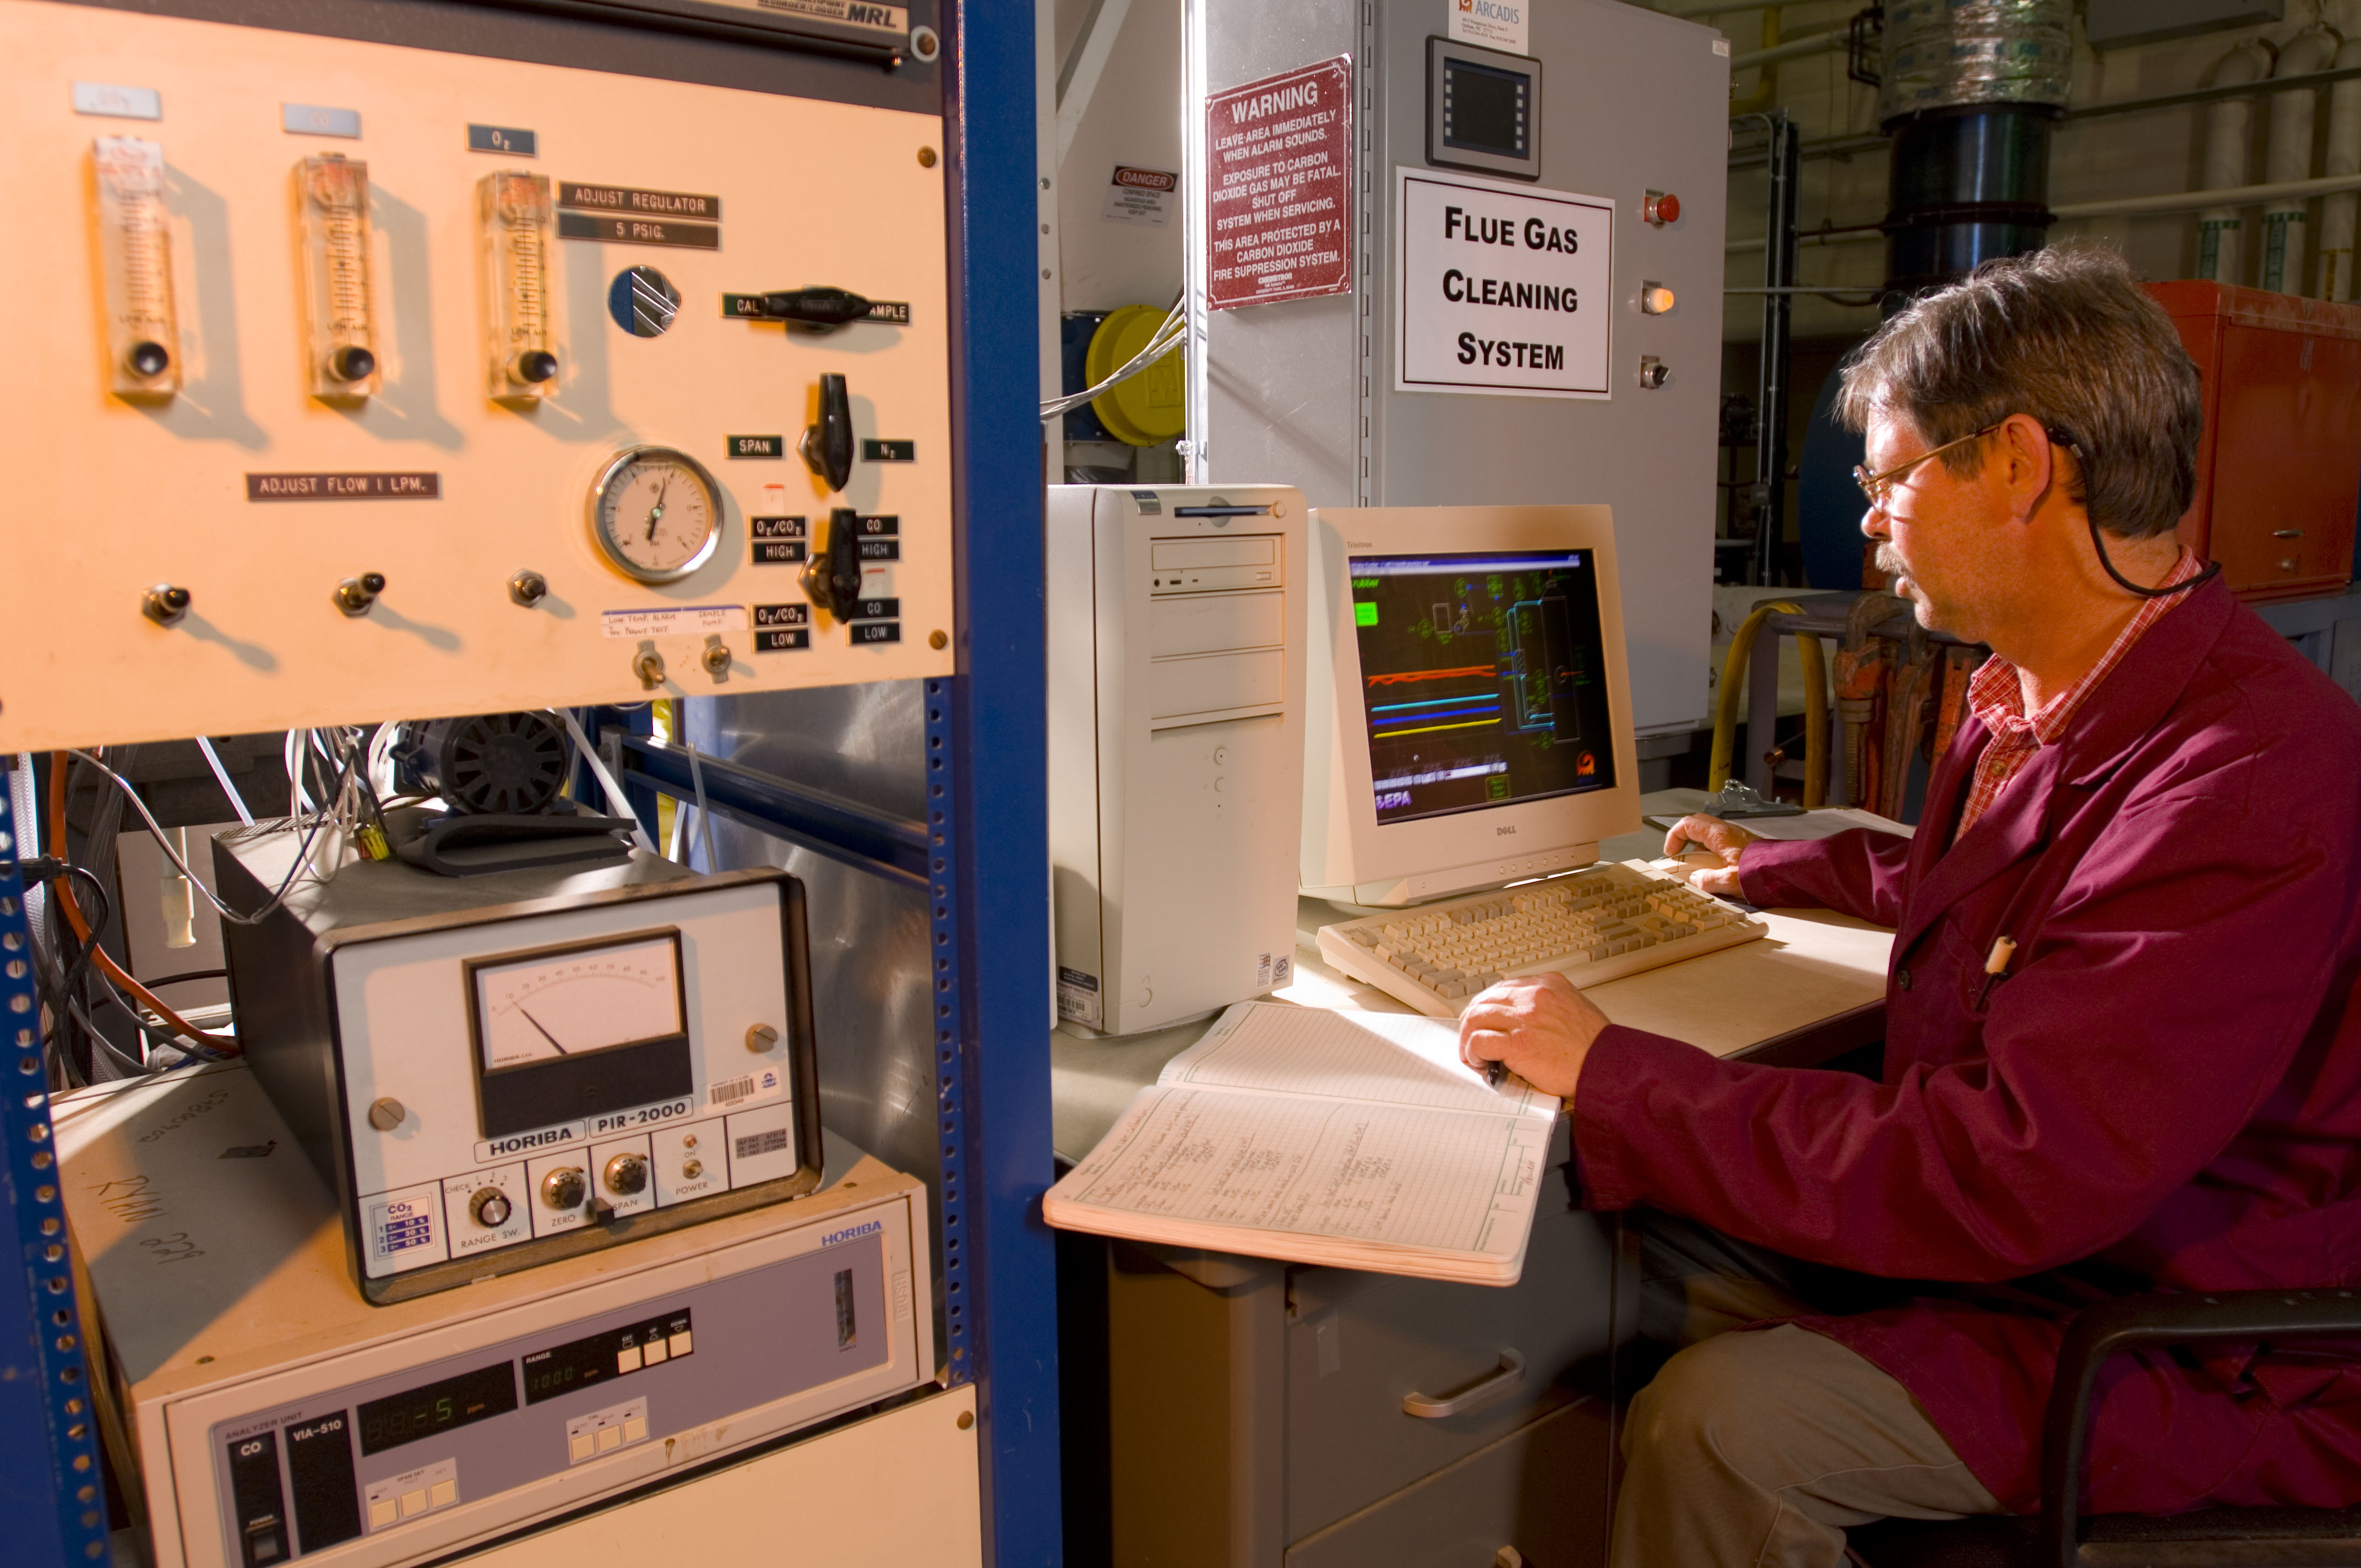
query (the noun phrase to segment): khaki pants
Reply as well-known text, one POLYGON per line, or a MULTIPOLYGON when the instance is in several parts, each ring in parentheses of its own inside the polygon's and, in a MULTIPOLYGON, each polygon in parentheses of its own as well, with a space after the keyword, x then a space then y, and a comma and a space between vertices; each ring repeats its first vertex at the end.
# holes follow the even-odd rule
POLYGON ((1685 1345, 1631 1403, 1622 1430, 1625 1467, 1612 1530, 1612 1568, 1834 1568, 1847 1560, 1843 1529, 1881 1518, 1943 1519, 2005 1510, 1972 1475, 1902 1385, 1835 1341, 1791 1325, 1741 1333, 1726 1332, 1746 1322, 1806 1311, 1863 1310, 1893 1293, 1877 1281, 1796 1264, 1668 1216, 1634 1217, 1642 1247, 1642 1335, 1685 1345))

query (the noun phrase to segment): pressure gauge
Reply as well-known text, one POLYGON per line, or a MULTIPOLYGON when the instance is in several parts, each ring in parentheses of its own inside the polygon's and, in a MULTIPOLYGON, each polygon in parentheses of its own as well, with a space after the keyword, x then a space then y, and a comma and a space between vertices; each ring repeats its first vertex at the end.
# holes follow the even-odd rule
POLYGON ((671 448, 645 445, 621 451, 603 469, 589 497, 589 523, 594 541, 609 563, 623 574, 646 584, 668 583, 688 576, 712 557, 719 544, 722 507, 719 488, 708 472, 691 456, 671 448))

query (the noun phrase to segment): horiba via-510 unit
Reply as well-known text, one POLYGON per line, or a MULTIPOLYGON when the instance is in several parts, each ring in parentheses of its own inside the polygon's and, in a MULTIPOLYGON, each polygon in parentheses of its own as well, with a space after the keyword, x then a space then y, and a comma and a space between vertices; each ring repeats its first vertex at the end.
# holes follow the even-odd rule
POLYGON ((56 1102, 56 1143, 67 1211, 98 1302, 109 1415, 117 1471, 141 1497, 156 1568, 270 1568, 295 1559, 324 1568, 382 1568, 436 1558, 917 1387, 936 1373, 923 1186, 840 1144, 831 1150, 827 1189, 796 1204, 759 1209, 445 1295, 371 1309, 347 1286, 338 1205, 289 1143, 289 1128, 243 1066, 225 1064, 86 1090, 56 1102))
POLYGON ((263 910, 293 875, 291 890, 258 925, 224 924, 231 985, 247 1060, 338 1198, 359 1289, 371 1302, 396 1300, 809 1191, 818 1179, 820 1139, 802 883, 769 868, 704 875, 645 854, 588 869, 562 866, 447 879, 395 861, 355 862, 324 883, 297 875, 298 835, 256 829, 223 834, 214 851, 223 897, 239 910, 263 910))

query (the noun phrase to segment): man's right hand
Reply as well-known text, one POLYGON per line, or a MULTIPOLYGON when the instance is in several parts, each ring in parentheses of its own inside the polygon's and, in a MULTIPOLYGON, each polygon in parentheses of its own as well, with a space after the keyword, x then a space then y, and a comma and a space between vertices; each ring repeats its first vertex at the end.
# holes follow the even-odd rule
POLYGON ((1702 866, 1690 872, 1687 880, 1701 892, 1715 895, 1741 896, 1739 866, 1745 847, 1758 840, 1756 836, 1719 817, 1694 813, 1680 819, 1667 832, 1664 856, 1676 858, 1699 847, 1719 858, 1720 866, 1702 866))

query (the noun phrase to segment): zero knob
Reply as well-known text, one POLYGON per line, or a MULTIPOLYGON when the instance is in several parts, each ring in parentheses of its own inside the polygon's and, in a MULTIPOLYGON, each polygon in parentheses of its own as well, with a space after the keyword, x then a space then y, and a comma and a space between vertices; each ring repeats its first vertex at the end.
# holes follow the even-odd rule
POLYGON ((561 1211, 578 1207, 584 1202, 587 1193, 584 1173, 579 1168, 567 1167, 551 1170, 542 1179, 541 1189, 544 1201, 551 1207, 561 1211))
POLYGON ((646 1188, 648 1180, 648 1167, 645 1157, 636 1153, 618 1154, 607 1162, 603 1173, 604 1183, 609 1191, 619 1196, 629 1197, 640 1193, 646 1188))
POLYGON ((499 1187, 485 1187, 475 1193, 470 1203, 470 1213, 478 1224, 488 1229, 497 1229, 507 1223, 511 1214, 511 1204, 506 1193, 499 1187))

